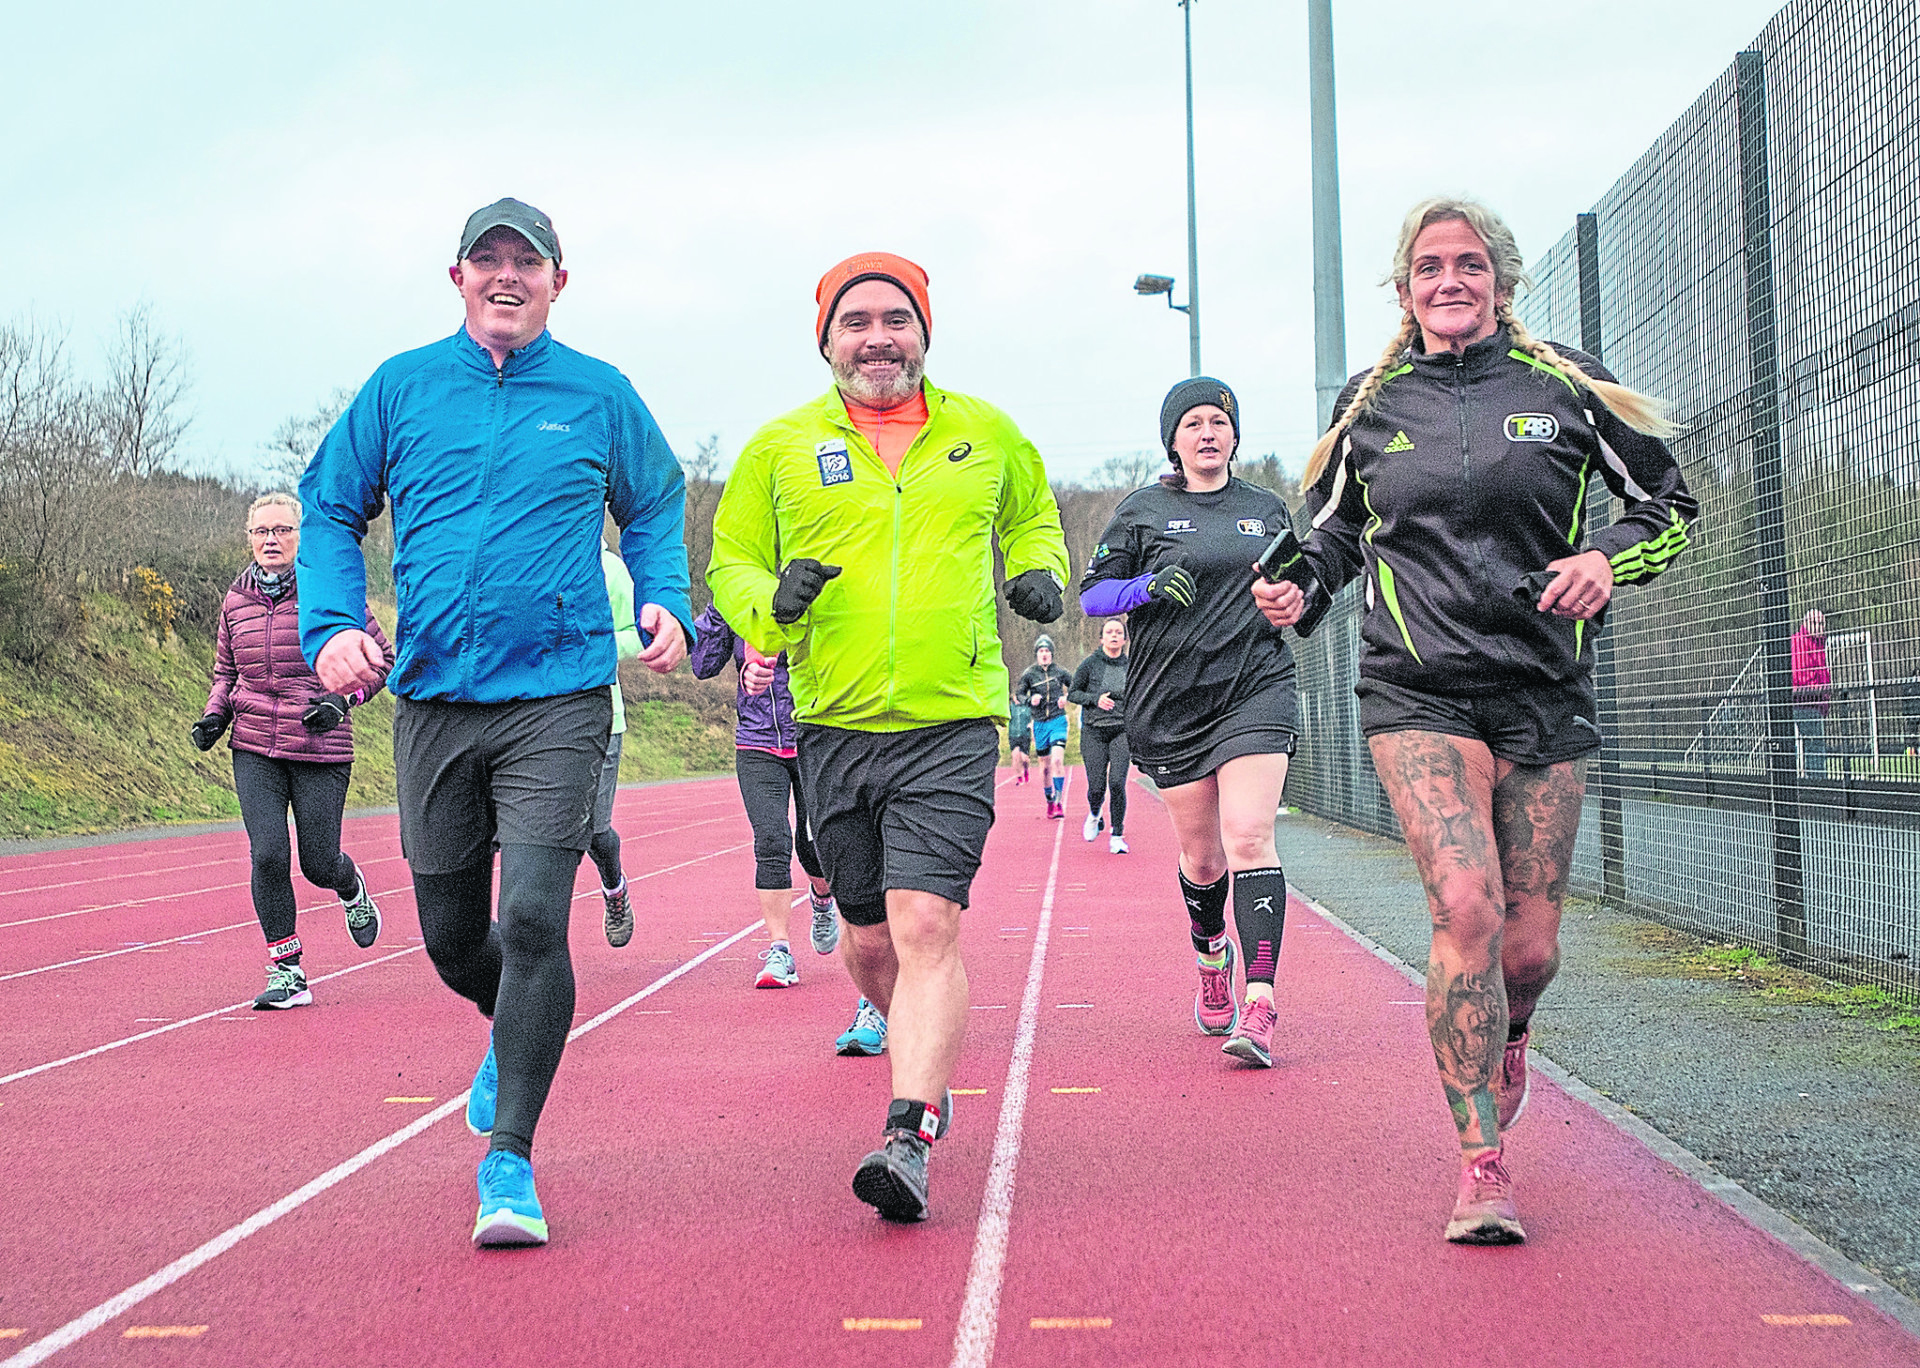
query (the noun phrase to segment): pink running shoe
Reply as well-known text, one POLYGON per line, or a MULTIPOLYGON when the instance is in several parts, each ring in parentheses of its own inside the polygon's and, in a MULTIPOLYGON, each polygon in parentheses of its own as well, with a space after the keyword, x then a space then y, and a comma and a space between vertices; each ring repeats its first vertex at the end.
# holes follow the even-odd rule
POLYGON ((1518 1122, 1525 1110, 1529 1096, 1530 1073, 1527 1054, 1530 1031, 1524 1031, 1518 1039, 1507 1042, 1504 1049, 1501 1067, 1492 1084, 1497 1105, 1498 1123, 1502 1136, 1518 1122))
POLYGON ((1462 1169, 1456 1205, 1444 1235, 1449 1242, 1479 1245, 1500 1245, 1523 1243, 1526 1237, 1518 1216, 1513 1194, 1513 1183, 1499 1150, 1485 1152, 1462 1169))
POLYGON ((1220 968, 1212 968, 1203 963, 1197 964, 1200 983, 1194 1006, 1194 1019, 1202 1035, 1218 1036, 1229 1034, 1239 1022, 1240 1012, 1233 985, 1236 951, 1232 939, 1224 941, 1225 961, 1220 968))
POLYGON ((1222 1048, 1223 1052, 1261 1068, 1272 1067, 1271 1045, 1277 1014, 1272 999, 1263 996, 1249 999, 1242 1012, 1239 1022, 1222 1048))

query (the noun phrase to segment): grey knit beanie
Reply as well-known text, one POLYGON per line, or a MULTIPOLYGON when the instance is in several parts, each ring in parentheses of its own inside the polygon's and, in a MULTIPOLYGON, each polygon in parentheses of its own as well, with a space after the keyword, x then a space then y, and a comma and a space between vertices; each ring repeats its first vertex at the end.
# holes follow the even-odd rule
POLYGON ((1169 392, 1163 404, 1160 419, 1163 445, 1168 454, 1172 456, 1174 433, 1185 414, 1193 408, 1205 405, 1216 405, 1226 413, 1233 428, 1237 448, 1240 438, 1240 415, 1236 396, 1226 384, 1212 377, 1200 376, 1179 382, 1169 392))

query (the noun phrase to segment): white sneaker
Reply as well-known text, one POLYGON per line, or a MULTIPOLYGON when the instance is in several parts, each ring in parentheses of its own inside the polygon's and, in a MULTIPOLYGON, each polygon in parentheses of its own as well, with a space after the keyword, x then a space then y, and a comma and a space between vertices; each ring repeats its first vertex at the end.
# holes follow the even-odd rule
POLYGON ((1124 854, 1129 853, 1129 848, 1124 838, 1117 834, 1110 837, 1109 845, 1110 853, 1117 854, 1124 854))
POLYGON ((1088 842, 1094 841, 1104 826, 1104 819, 1099 815, 1090 812, 1083 825, 1083 839, 1088 842))

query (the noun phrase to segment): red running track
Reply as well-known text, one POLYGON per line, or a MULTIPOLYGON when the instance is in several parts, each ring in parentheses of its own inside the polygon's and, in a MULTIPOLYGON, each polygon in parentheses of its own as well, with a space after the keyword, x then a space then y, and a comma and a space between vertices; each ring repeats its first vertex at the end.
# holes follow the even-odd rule
POLYGON ((932 1221, 904 1229, 882 1223, 847 1190, 854 1163, 876 1140, 889 1092, 885 1062, 832 1055, 854 1001, 844 970, 804 949, 798 988, 755 993, 751 838, 730 779, 623 791, 618 810, 639 925, 625 951, 604 945, 590 865, 582 868, 574 940, 581 1017, 540 1131, 535 1164, 555 1239, 545 1250, 476 1253, 468 1245, 480 1148, 458 1115, 486 1028, 426 964, 391 818, 350 820, 348 845, 381 895, 387 926, 373 951, 354 950, 330 898, 302 909, 316 1006, 277 1014, 245 1010, 264 964, 247 898, 244 835, 225 833, 0 859, 0 992, 12 1025, 0 1049, 0 1163, 9 1180, 0 1280, 0 1368, 29 1364, 1043 1364, 1920 1365, 1920 1340, 1730 1210, 1544 1077, 1508 1148, 1531 1241, 1519 1249, 1459 1249, 1441 1241, 1457 1163, 1412 984, 1295 900, 1282 963, 1276 1069, 1247 1070, 1194 1032, 1184 920, 1171 892, 1172 834, 1151 795, 1135 796, 1125 857, 1041 817, 1036 788, 1007 788, 963 934, 974 1000, 953 1132, 934 1152, 932 1221))

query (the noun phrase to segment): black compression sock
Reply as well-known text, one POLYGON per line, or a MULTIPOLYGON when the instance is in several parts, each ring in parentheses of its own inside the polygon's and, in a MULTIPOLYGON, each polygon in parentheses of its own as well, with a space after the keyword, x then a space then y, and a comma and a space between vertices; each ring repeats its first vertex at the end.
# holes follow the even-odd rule
POLYGON ((1233 876, 1233 893, 1235 920, 1246 961, 1246 981, 1273 984, 1285 918, 1286 886, 1284 871, 1278 866, 1236 872, 1233 876))
POLYGON ((1229 890, 1229 875, 1224 872, 1216 882, 1206 885, 1194 885, 1181 870, 1178 875, 1182 894, 1189 914, 1191 940, 1197 953, 1212 953, 1214 942, 1225 933, 1225 907, 1229 890))

